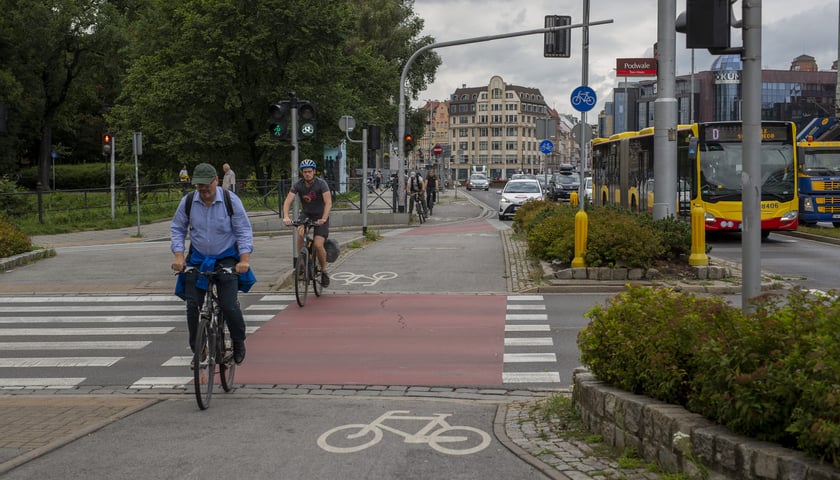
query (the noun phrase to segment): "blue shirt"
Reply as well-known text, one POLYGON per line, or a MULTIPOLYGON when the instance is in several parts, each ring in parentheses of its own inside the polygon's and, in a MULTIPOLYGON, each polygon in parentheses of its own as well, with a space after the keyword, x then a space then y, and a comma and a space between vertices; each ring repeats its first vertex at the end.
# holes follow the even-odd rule
POLYGON ((235 193, 229 192, 234 215, 229 216, 224 201, 224 193, 221 187, 217 186, 215 199, 209 207, 205 205, 197 191, 194 195, 189 220, 184 207, 188 195, 183 197, 177 209, 170 226, 171 249, 172 253, 181 252, 186 252, 185 241, 188 231, 192 246, 204 255, 216 256, 229 249, 235 245, 239 253, 246 253, 250 254, 253 250, 253 236, 251 224, 241 201, 235 193), (188 224, 192 226, 191 231, 188 224))

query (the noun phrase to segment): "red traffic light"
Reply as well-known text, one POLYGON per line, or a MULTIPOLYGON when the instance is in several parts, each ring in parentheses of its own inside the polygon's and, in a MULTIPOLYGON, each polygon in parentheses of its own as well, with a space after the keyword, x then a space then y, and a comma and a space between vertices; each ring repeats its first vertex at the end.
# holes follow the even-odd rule
POLYGON ((414 140, 413 135, 409 133, 405 135, 404 140, 406 143, 413 142, 414 140))
POLYGON ((104 144, 109 145, 110 145, 112 140, 112 136, 108 133, 104 133, 102 139, 104 144))

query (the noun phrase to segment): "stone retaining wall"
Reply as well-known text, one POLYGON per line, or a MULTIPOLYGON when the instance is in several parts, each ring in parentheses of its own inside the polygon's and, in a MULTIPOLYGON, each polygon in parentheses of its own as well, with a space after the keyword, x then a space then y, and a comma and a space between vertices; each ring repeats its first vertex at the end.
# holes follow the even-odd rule
MULTIPOLYGON (((660 271, 654 268, 646 269, 641 268, 583 267, 578 268, 568 268, 555 271, 552 276, 557 279, 564 280, 571 280, 575 279, 586 280, 652 280, 661 279, 662 275, 660 271)), ((728 267, 718 266, 694 266, 692 269, 694 275, 692 279, 705 280, 718 280, 731 277, 732 275, 728 267)))
POLYGON ((604 442, 620 450, 632 447, 647 461, 655 461, 669 472, 686 474, 692 478, 747 480, 840 480, 840 470, 828 464, 818 462, 802 453, 771 443, 758 441, 731 433, 727 429, 681 407, 623 391, 598 380, 586 369, 580 368, 574 372, 573 402, 580 413, 586 429, 603 437, 604 442))

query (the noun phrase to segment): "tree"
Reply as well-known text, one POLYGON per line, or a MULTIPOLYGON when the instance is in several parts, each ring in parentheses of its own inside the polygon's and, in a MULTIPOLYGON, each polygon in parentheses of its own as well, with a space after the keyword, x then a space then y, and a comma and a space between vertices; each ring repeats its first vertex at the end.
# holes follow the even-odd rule
MULTIPOLYGON (((268 105, 289 98, 289 91, 318 105, 319 130, 317 143, 301 144, 301 156, 321 157, 322 144, 337 144, 342 136, 337 126, 340 115, 352 114, 369 122, 397 115, 389 99, 395 97, 404 55, 394 55, 392 51, 409 50, 410 45, 387 45, 388 41, 412 42, 423 22, 413 17, 412 1, 384 0, 337 2, 326 0, 267 0, 256 2, 229 0, 147 0, 130 29, 135 33, 127 53, 131 63, 119 98, 109 117, 118 130, 144 132, 144 164, 163 175, 185 163, 192 165, 204 161, 231 163, 243 176, 279 168, 288 173, 288 146, 268 141, 267 129, 268 105), (367 33, 361 29, 362 17, 387 10, 391 15, 393 35, 388 38, 386 30, 367 33), (376 42, 365 36, 377 34, 376 42)), ((417 75, 418 85, 432 78, 436 63, 432 69, 417 75)))
POLYGON ((7 63, 0 72, 0 85, 10 88, 0 101, 7 101, 9 137, 3 142, 8 152, 0 161, 8 162, 15 157, 37 159, 39 182, 45 186, 49 185, 53 135, 56 127, 71 131, 77 127, 72 120, 78 112, 79 105, 89 105, 96 96, 96 90, 91 82, 100 81, 114 64, 111 60, 121 43, 117 12, 111 3, 99 0, 0 0, 0 55, 7 63))

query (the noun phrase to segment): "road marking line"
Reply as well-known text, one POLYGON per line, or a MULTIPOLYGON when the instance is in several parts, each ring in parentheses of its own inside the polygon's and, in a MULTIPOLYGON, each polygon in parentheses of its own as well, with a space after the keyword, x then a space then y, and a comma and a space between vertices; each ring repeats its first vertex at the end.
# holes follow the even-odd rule
POLYGON ((527 353, 509 354, 505 353, 503 357, 504 363, 516 363, 539 362, 557 362, 556 354, 552 353, 527 353))
POLYGON ((503 373, 503 383, 560 383, 560 376, 559 372, 512 372, 508 373, 503 373))
POLYGON ((523 295, 519 296, 507 296, 508 301, 543 301, 544 299, 542 295, 523 295))
POLYGON ((523 310, 546 310, 546 305, 522 304, 507 304, 507 310, 518 310, 516 311, 523 310))
POLYGON ((160 335, 168 333, 174 329, 173 327, 117 327, 113 328, 38 328, 32 329, 22 328, 0 329, 0 336, 76 336, 99 335, 160 335))
POLYGON ((188 356, 174 356, 169 359, 160 366, 168 367, 182 367, 189 366, 194 356, 190 355, 188 356))
POLYGON ((185 314, 180 315, 168 316, 34 316, 30 317, 24 316, 17 316, 0 318, 0 324, 51 323, 115 323, 126 322, 151 323, 185 322, 185 314))
POLYGON ((523 320, 546 321, 548 318, 547 314, 506 314, 506 320, 515 321, 523 320))
POLYGON ((195 378, 191 376, 189 377, 143 377, 132 384, 129 388, 143 389, 166 388, 182 388, 188 386, 191 381, 195 378))
POLYGON ((0 389, 23 389, 33 387, 48 388, 64 388, 76 386, 84 381, 86 377, 69 377, 65 378, 0 378, 0 389))
POLYGON ((36 357, 30 358, 0 358, 0 368, 58 367, 109 367, 125 357, 36 357))
POLYGON ((520 338, 504 338, 504 346, 554 346, 552 337, 541 337, 533 338, 524 337, 520 338))
POLYGON ((0 342, 0 351, 13 350, 86 350, 90 349, 95 350, 137 350, 145 347, 152 343, 151 341, 80 341, 78 342, 0 342))
POLYGON ((172 305, 143 305, 142 307, 135 305, 66 305, 44 306, 0 306, 0 312, 7 313, 19 312, 28 313, 36 313, 57 312, 61 313, 80 312, 126 312, 124 311, 134 312, 141 308, 143 313, 154 312, 185 312, 184 305, 172 305))
POLYGON ((260 302, 288 302, 295 301, 296 297, 293 295, 265 295, 259 299, 260 302))
POLYGON ((40 304, 47 303, 94 303, 117 302, 176 302, 183 305, 183 300, 173 295, 142 295, 140 296, 37 296, 15 297, 0 297, 0 304, 13 303, 36 303, 40 304))
POLYGON ((244 310, 248 311, 280 311, 285 310, 288 304, 257 304, 249 306, 244 310))
POLYGON ((505 325, 505 332, 526 332, 528 331, 533 332, 539 332, 550 331, 550 325, 505 325))

